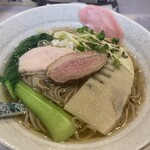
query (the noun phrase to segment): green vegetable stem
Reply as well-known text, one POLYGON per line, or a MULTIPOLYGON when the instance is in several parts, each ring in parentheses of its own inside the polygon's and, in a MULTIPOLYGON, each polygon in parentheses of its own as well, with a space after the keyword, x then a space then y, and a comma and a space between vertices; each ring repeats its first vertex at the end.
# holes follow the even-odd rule
POLYGON ((15 92, 18 98, 40 119, 42 123, 45 127, 53 140, 57 142, 65 141, 66 140, 73 135, 76 130, 71 121, 72 116, 66 112, 60 107, 55 104, 49 100, 49 99, 38 92, 34 90, 24 82, 23 81, 19 81, 16 85, 15 92))

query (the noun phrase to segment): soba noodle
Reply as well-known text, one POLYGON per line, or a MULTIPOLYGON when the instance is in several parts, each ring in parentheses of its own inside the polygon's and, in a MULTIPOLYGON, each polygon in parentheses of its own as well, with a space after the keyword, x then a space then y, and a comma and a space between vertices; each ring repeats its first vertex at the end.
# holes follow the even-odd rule
MULTIPOLYGON (((27 75, 23 76, 23 80, 34 88, 35 88, 41 92, 52 100, 60 106, 63 107, 68 101, 80 88, 82 84, 80 83, 73 84, 67 85, 55 85, 50 82, 45 76, 39 73, 38 73, 34 75, 27 75)), ((138 107, 143 101, 143 91, 141 87, 142 79, 142 74, 139 69, 137 63, 134 63, 135 71, 135 76, 131 94, 128 99, 124 108, 122 115, 118 121, 117 125, 112 132, 111 131, 108 135, 112 134, 115 131, 124 126, 134 118, 136 117, 138 109, 138 107)), ((72 141, 77 140, 79 141, 91 139, 92 137, 103 136, 99 133, 89 125, 88 125, 78 118, 77 117, 73 117, 72 122, 77 129, 78 129, 75 133, 73 137, 72 137, 67 141, 72 141)), ((46 133, 45 129, 42 125, 37 117, 28 110, 27 109, 25 116, 24 122, 24 126, 27 128, 31 127, 35 130, 40 131, 44 133, 46 133)))

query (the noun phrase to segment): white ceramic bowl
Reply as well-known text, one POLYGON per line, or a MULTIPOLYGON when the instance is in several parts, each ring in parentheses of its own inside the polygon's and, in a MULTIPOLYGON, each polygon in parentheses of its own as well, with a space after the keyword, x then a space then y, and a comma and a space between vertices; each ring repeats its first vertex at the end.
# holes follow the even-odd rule
MULTIPOLYGON (((133 21, 119 14, 113 13, 123 28, 125 33, 125 44, 129 49, 136 57, 143 69, 145 77, 146 82, 145 89, 145 101, 138 117, 131 122, 128 127, 123 130, 117 134, 107 138, 97 141, 93 141, 86 143, 77 143, 61 144, 53 142, 49 139, 45 139, 30 131, 21 126, 16 120, 12 119, 0 119, 0 142, 10 148, 18 150, 77 150, 131 150, 143 148, 145 146, 150 142, 150 78, 150 33, 145 29, 133 21)), ((9 54, 18 44, 21 40, 27 37, 40 31, 46 31, 54 28, 61 27, 77 27, 81 26, 78 16, 78 10, 86 4, 63 4, 61 5, 49 5, 29 10, 7 20, 0 24, 0 62, 1 72, 3 71, 2 67, 4 61, 9 54)), ((0 101, 5 100, 4 94, 0 88, 0 101)))

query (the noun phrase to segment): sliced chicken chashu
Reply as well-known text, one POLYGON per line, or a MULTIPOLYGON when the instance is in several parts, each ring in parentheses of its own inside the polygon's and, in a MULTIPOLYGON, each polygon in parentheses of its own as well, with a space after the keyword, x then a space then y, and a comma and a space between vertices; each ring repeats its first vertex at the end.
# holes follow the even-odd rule
POLYGON ((108 63, 107 65, 96 74, 92 77, 88 79, 88 80, 81 88, 69 101, 65 106, 64 109, 83 120, 84 121, 92 126, 101 133, 105 135, 107 135, 113 128, 116 124, 116 122, 120 117, 122 113, 125 104, 131 92, 132 84, 133 86, 134 73, 134 69, 132 61, 130 57, 129 57, 125 59, 122 58, 123 65, 120 66, 120 68, 117 68, 108 63))
POLYGON ((42 71, 45 71, 48 65, 55 61, 57 59, 62 56, 70 53, 73 52, 71 49, 67 48, 54 47, 50 46, 47 46, 43 47, 37 47, 30 50, 24 54, 19 58, 19 72, 22 73, 30 73, 42 71))

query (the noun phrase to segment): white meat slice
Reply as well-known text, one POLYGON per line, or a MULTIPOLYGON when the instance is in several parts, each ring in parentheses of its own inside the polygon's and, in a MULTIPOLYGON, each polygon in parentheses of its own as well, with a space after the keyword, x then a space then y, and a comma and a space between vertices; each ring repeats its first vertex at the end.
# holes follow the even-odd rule
POLYGON ((19 72, 23 73, 26 72, 34 72, 46 70, 47 66, 60 57, 69 53, 73 52, 74 51, 68 48, 63 48, 48 46, 44 46, 46 47, 40 47, 34 48, 27 52, 19 58, 19 72))

